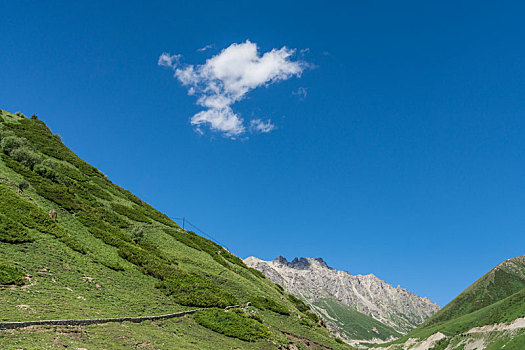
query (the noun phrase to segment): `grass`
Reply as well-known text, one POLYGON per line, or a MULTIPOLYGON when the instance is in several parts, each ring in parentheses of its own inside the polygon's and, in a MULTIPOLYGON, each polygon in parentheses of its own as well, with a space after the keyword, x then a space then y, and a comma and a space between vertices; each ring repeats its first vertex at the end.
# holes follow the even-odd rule
POLYGON ((236 338, 247 341, 254 341, 263 338, 268 338, 271 334, 268 328, 262 324, 259 320, 250 317, 241 310, 237 311, 236 309, 225 311, 222 309, 213 308, 208 310, 200 311, 193 316, 197 323, 216 332, 227 336, 236 338))
POLYGON ((12 220, 8 217, 3 214, 0 214, 0 241, 8 243, 23 243, 30 242, 33 240, 29 234, 28 229, 19 223, 12 220))
POLYGON ((57 346, 107 348, 132 347, 136 344, 147 343, 160 348, 275 348, 289 341, 284 332, 292 333, 335 349, 349 349, 346 345, 337 343, 326 328, 297 317, 301 312, 297 303, 285 298, 282 290, 258 272, 245 266, 242 260, 215 243, 181 228, 167 216, 124 189, 114 184, 99 171, 76 156, 39 119, 29 119, 3 111, 0 133, 26 139, 28 147, 41 158, 41 165, 32 169, 6 154, 0 156, 0 208, 2 228, 9 224, 9 239, 0 239, 0 261, 23 272, 27 278, 25 286, 0 289, 0 320, 9 321, 45 319, 133 316, 162 314, 191 309, 197 306, 222 307, 233 304, 252 302, 261 308, 256 316, 231 313, 237 322, 236 332, 227 336, 212 325, 222 314, 204 314, 198 317, 203 324, 209 318, 206 328, 191 318, 139 324, 105 325, 80 327, 74 331, 58 327, 47 327, 9 332, 0 331, 0 348, 44 348, 57 346), (246 337, 255 328, 266 335, 250 342, 233 337, 246 337), (53 208, 59 213, 56 224, 47 214, 53 208), (136 227, 142 231, 140 238, 132 235, 136 227), (19 186, 22 182, 29 184, 20 191, 19 186))
POLYGON ((19 286, 24 284, 24 273, 14 266, 10 264, 4 263, 0 263, 0 285, 19 285, 19 286))
POLYGON ((509 264, 504 263, 490 271, 475 282, 437 313, 423 324, 420 328, 430 327, 437 324, 460 317, 481 309, 501 300, 525 288, 525 258, 516 258, 509 264))
MULTIPOLYGON (((504 262, 496 267, 480 278, 446 306, 423 324, 403 337, 393 342, 393 344, 402 344, 410 338, 426 338, 436 332, 440 332, 450 337, 457 336, 475 327, 499 323, 509 322, 521 317, 525 317, 525 257, 521 256, 504 262)), ((443 340, 443 344, 447 341, 443 340)))
POLYGON ((336 323, 337 327, 350 339, 360 339, 369 340, 373 338, 377 338, 385 340, 392 336, 399 338, 400 334, 390 327, 376 320, 369 316, 359 312, 355 309, 332 298, 324 298, 314 303, 314 305, 326 310, 329 316, 337 321, 331 321, 336 323))

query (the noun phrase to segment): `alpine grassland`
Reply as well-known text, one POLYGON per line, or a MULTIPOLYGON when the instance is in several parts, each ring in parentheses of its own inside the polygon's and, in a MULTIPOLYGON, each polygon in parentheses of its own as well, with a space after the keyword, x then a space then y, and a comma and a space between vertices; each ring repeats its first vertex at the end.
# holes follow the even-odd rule
POLYGON ((371 340, 374 338, 385 340, 391 337, 397 338, 401 335, 390 327, 380 322, 369 316, 364 314, 349 306, 333 298, 323 298, 313 304, 313 305, 325 310, 328 315, 338 327, 340 333, 344 334, 349 339, 358 339, 371 340))
MULTIPOLYGON (((424 339, 439 332, 448 337, 436 344, 435 349, 447 348, 448 344, 461 339, 471 328, 499 324, 507 324, 519 318, 525 317, 525 256, 520 256, 503 262, 481 277, 442 309, 417 328, 390 344, 402 344, 411 338, 424 339)), ((512 336, 503 332, 498 332, 490 339, 484 341, 488 348, 499 349, 501 345, 506 344, 505 348, 521 349, 525 341, 525 333, 517 329, 512 336)))
POLYGON ((143 347, 167 349, 268 349, 287 348, 291 342, 313 344, 319 348, 344 349, 350 348, 333 337, 307 305, 290 296, 259 272, 246 266, 239 258, 219 245, 192 232, 184 230, 168 217, 126 190, 113 183, 100 171, 78 157, 35 115, 31 118, 1 110, 0 122, 0 322, 60 319, 77 319, 158 315, 199 308, 205 309, 192 315, 179 318, 138 323, 112 323, 84 326, 34 326, 12 330, 0 330, 0 348, 81 348, 114 349, 143 347), (52 209, 58 213, 55 221, 49 214, 52 209), (225 306, 241 306, 225 311, 225 306))

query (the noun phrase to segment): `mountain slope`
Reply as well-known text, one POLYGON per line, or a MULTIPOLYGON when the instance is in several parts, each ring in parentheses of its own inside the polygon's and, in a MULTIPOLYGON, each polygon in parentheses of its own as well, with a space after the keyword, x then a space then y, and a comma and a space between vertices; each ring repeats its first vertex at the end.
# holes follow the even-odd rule
POLYGON ((452 348, 476 342, 484 343, 481 348, 491 348, 498 349, 505 344, 515 344, 516 349, 522 349, 525 344, 525 320, 519 321, 525 317, 525 256, 520 256, 503 262, 484 275, 422 325, 390 345, 390 349, 407 348, 408 342, 414 347, 439 334, 441 346, 452 348))
MULTIPOLYGON (((414 328, 425 320, 438 310, 439 306, 432 302, 427 298, 421 298, 400 287, 395 288, 371 274, 354 276, 344 271, 339 271, 331 268, 321 259, 301 258, 288 262, 283 256, 271 261, 263 261, 254 257, 250 257, 243 260, 247 265, 261 271, 271 280, 284 286, 287 291, 302 298, 317 307, 328 312, 334 313, 333 306, 342 304, 352 308, 356 312, 360 313, 362 318, 368 318, 376 321, 375 326, 370 322, 365 322, 371 325, 367 332, 358 331, 359 325, 354 330, 346 329, 346 339, 370 339, 374 338, 385 339, 405 333, 414 328), (379 327, 384 332, 377 332, 372 330, 379 327)), ((328 314, 321 312, 329 324, 328 314)), ((352 317, 347 310, 345 318, 352 317)), ((340 319, 337 323, 342 323, 340 319)))
POLYGON ((44 348, 48 347, 129 348, 137 347, 203 349, 232 348, 261 349, 286 348, 291 341, 312 344, 311 348, 345 349, 349 348, 335 339, 310 310, 289 298, 287 294, 257 271, 248 267, 238 258, 220 246, 189 231, 184 231, 172 220, 129 192, 114 184, 99 171, 76 156, 36 116, 30 119, 0 110, 0 286, 0 321, 15 321, 76 318, 93 318, 154 315, 204 307, 210 309, 182 319, 73 327, 34 327, 0 332, 0 348, 44 348), (236 311, 223 311, 224 306, 248 303, 252 305, 236 311), (56 223, 48 213, 53 210, 58 214, 56 223))
POLYGON ((351 344, 361 344, 369 342, 373 343, 378 341, 398 338, 401 334, 397 332, 392 328, 378 321, 372 317, 359 312, 354 308, 347 305, 333 298, 327 297, 313 302, 311 305, 323 318, 328 328, 332 330, 335 334, 351 344))

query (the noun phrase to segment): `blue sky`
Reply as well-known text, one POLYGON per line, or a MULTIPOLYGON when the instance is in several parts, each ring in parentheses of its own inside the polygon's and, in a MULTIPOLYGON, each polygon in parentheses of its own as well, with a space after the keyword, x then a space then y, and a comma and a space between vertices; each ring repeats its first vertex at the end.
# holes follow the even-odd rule
POLYGON ((282 255, 290 259, 296 256, 323 257, 329 265, 356 274, 372 273, 394 285, 398 284, 443 305, 500 261, 525 253, 525 158, 525 52, 522 2, 447 1, 441 2, 342 1, 338 2, 176 2, 55 2, 11 1, 0 4, 0 109, 38 114, 67 145, 113 180, 173 217, 185 216, 241 257, 254 255, 267 260, 282 255), (285 47, 296 52, 283 60, 301 65, 301 73, 282 70, 283 63, 227 106, 244 124, 244 131, 234 135, 210 127, 210 123, 191 124, 193 116, 208 108, 196 103, 214 77, 199 77, 200 94, 188 96, 189 87, 174 76, 175 70, 201 66, 232 44, 248 41, 258 46, 258 57, 250 57, 256 64, 264 53, 285 47), (180 55, 175 67, 158 66, 160 54, 180 55), (250 120, 271 121, 271 130, 262 133, 250 128, 250 120))

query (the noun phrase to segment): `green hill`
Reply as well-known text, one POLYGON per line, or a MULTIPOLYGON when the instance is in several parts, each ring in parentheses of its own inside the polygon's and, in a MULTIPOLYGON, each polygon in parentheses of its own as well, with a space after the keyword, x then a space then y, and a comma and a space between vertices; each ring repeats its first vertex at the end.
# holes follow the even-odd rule
POLYGON ((35 116, 31 118, 0 111, 0 322, 57 319, 73 319, 157 315, 204 307, 208 309, 182 318, 134 323, 113 323, 85 326, 35 326, 13 330, 0 330, 0 348, 46 348, 51 347, 196 349, 269 349, 286 348, 291 341, 307 349, 345 349, 350 348, 331 336, 315 314, 257 271, 248 267, 237 257, 215 243, 181 228, 167 216, 161 213, 126 190, 114 184, 98 170, 79 158, 35 116), (224 311, 225 306, 248 303, 252 306, 224 311), (56 223, 49 215, 50 209, 57 212, 56 223))
POLYGON ((380 322, 333 298, 323 298, 313 303, 314 307, 319 307, 318 311, 324 314, 327 321, 333 323, 343 338, 352 339, 369 340, 376 339, 386 340, 392 337, 396 338, 401 335, 390 327, 380 322))
MULTIPOLYGON (((480 338, 480 335, 466 334, 471 328, 504 323, 509 323, 519 318, 525 317, 525 256, 520 256, 503 262, 484 275, 438 312, 417 328, 391 344, 391 348, 396 349, 394 345, 406 343, 408 339, 413 338, 425 339, 439 332, 446 336, 434 349, 444 349, 448 346, 455 348, 453 344, 459 345, 466 342, 470 338, 480 338)), ((514 344, 505 348, 521 349, 525 347, 525 329, 518 329, 511 332, 486 332, 484 342, 487 348, 499 349, 504 344, 514 344)))

